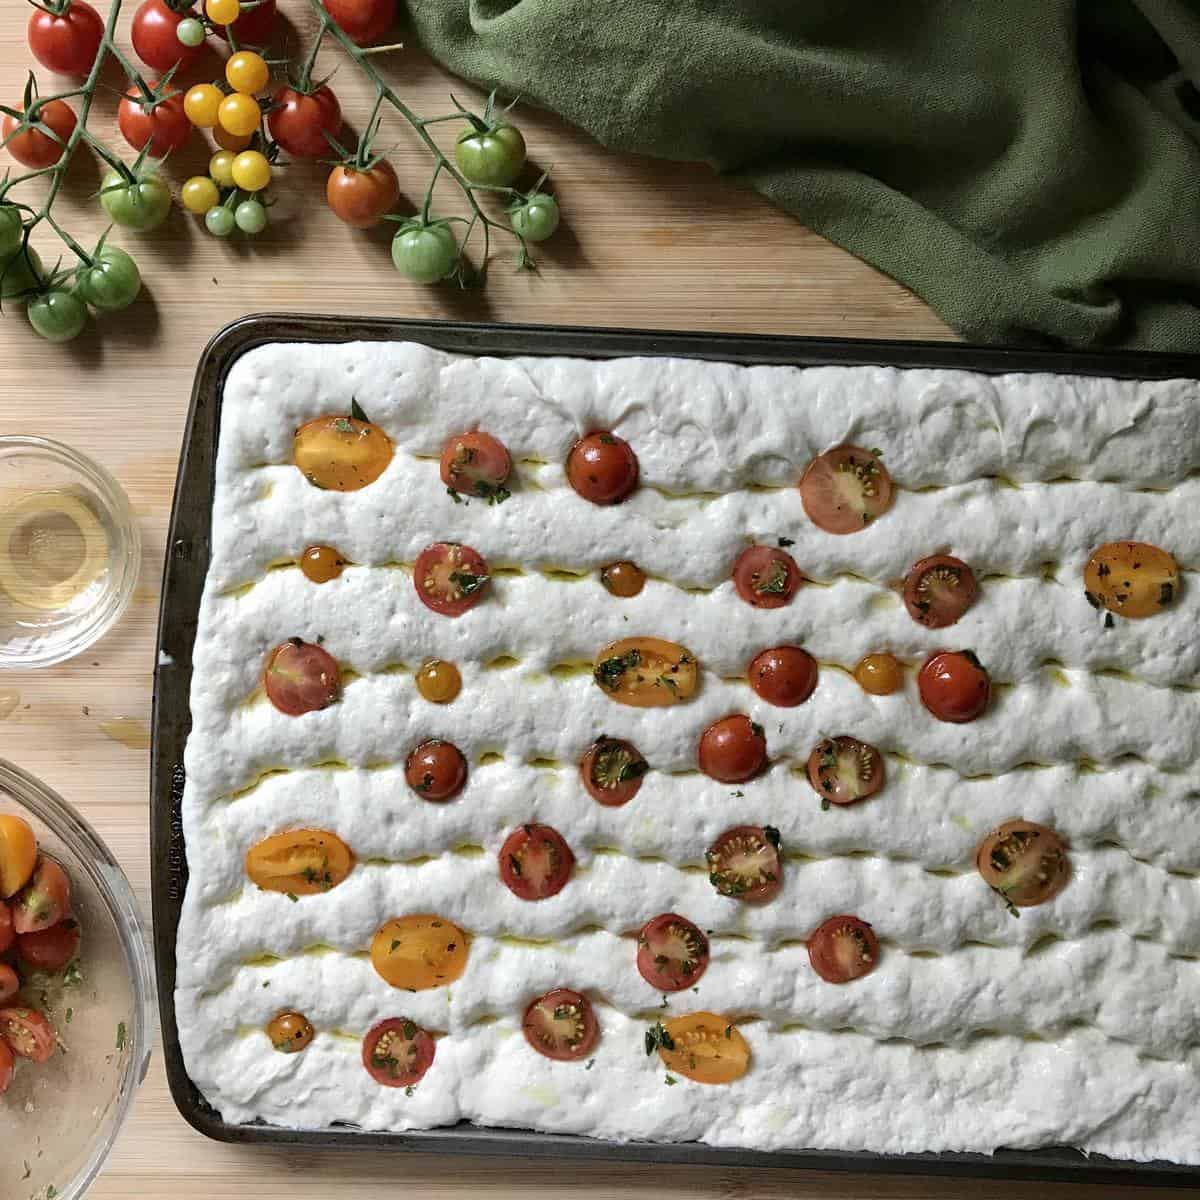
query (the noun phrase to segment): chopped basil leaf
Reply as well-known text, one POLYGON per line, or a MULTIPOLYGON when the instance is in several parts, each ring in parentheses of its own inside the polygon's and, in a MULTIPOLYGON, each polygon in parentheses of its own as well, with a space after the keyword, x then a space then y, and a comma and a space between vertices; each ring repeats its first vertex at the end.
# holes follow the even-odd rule
POLYGON ((351 405, 351 417, 356 420, 366 423, 371 423, 369 419, 355 398, 352 398, 351 405))

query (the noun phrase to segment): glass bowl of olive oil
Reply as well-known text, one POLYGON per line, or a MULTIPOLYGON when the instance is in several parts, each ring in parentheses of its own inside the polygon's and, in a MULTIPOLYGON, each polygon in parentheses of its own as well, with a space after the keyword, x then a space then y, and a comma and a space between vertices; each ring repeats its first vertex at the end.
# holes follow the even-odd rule
POLYGON ((132 595, 140 564, 140 537, 124 491, 104 468, 64 444, 36 436, 0 435, 0 670, 42 667, 68 660, 93 643, 117 623, 132 595))

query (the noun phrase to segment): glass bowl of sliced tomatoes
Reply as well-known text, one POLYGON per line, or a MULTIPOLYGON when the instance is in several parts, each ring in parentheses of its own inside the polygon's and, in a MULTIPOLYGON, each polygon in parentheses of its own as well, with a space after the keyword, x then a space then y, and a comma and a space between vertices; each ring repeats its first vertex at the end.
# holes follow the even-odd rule
POLYGON ((73 1200, 87 1191, 111 1149, 148 1068, 154 1028, 154 980, 146 947, 145 927, 129 883, 105 843, 67 802, 28 773, 0 758, 0 1148, 0 1196, 8 1200, 73 1200))

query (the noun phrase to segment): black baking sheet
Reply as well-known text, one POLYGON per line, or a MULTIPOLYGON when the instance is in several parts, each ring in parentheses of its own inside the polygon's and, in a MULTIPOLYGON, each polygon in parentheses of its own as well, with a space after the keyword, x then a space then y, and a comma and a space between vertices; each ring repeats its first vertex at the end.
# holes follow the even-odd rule
POLYGON ((178 471, 163 582, 154 695, 151 794, 152 879, 155 950, 166 1069, 173 1098, 184 1118, 201 1133, 221 1141, 345 1149, 377 1149, 572 1159, 757 1167, 763 1166, 1194 1187, 1200 1184, 1200 1169, 1159 1162, 1122 1162, 1063 1148, 983 1154, 882 1155, 862 1152, 816 1151, 766 1152, 719 1148, 702 1144, 620 1143, 517 1129, 482 1128, 464 1122, 454 1127, 401 1133, 364 1132, 350 1127, 298 1132, 261 1124, 229 1125, 207 1104, 186 1072, 181 1053, 174 1008, 176 932, 188 871, 180 814, 184 747, 190 728, 191 657, 200 602, 209 561, 211 506, 223 387, 231 365, 250 348, 273 342, 417 341, 452 353, 497 355, 562 355, 596 358, 656 355, 750 364, 934 367, 990 372, 1048 372, 1123 378, 1200 378, 1200 354, 1069 353, 1045 350, 1013 350, 955 344, 846 340, 325 317, 265 315, 246 318, 223 329, 207 347, 198 366, 178 471))

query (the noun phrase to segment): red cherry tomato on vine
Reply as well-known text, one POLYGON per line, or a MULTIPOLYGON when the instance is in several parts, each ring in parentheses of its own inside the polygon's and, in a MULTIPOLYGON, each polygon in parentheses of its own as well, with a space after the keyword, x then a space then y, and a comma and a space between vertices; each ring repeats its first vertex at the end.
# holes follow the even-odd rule
POLYGON ((72 0, 68 8, 60 14, 35 7, 27 28, 28 41, 33 55, 42 66, 55 73, 80 78, 86 77, 94 64, 103 37, 104 23, 96 9, 84 0, 72 0))
POLYGON ((268 117, 268 126, 271 137, 292 157, 324 157, 330 153, 330 144, 325 135, 336 136, 341 127, 341 110, 336 96, 328 86, 323 86, 308 96, 291 87, 283 86, 276 91, 273 101, 274 106, 268 117))
MULTIPOLYGON (((255 7, 243 9, 242 13, 232 25, 233 33, 239 47, 244 48, 248 46, 259 48, 265 47, 271 38, 276 20, 277 12, 276 0, 264 0, 255 7)), ((217 25, 216 31, 223 39, 228 40, 228 26, 217 25)))
POLYGON ((322 0, 323 5, 340 28, 358 45, 366 45, 376 40, 394 24, 396 17, 396 0, 322 0))
POLYGON ((131 29, 131 39, 137 56, 155 73, 164 74, 173 68, 185 69, 195 61, 203 50, 203 45, 195 47, 186 46, 178 39, 177 32, 179 24, 193 14, 187 11, 178 12, 162 0, 144 0, 135 13, 131 29))
POLYGON ((394 170, 388 162, 382 160, 366 171, 343 165, 334 167, 328 178, 326 191, 329 207, 341 220, 355 228, 367 228, 376 224, 395 204, 399 197, 399 183, 394 170))
MULTIPOLYGON (((41 169, 54 165, 62 155, 64 146, 39 129, 27 128, 7 141, 7 150, 17 161, 32 169, 41 169)), ((41 107, 38 119, 56 134, 65 143, 75 129, 76 123, 75 113, 64 101, 54 100, 41 107)), ((5 116, 1 131, 4 139, 8 139, 18 127, 19 122, 11 116, 5 116)))
MULTIPOLYGON (((168 89, 164 98, 152 105, 145 103, 138 84, 132 84, 120 103, 118 110, 118 122, 121 133, 135 150, 140 150, 149 143, 151 156, 162 157, 182 147, 190 138, 193 127, 186 114, 184 106, 184 95, 176 89, 168 89)), ((149 86, 153 89, 158 85, 152 81, 149 86)))

